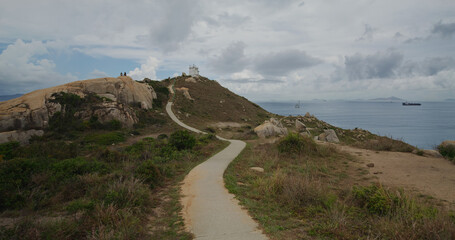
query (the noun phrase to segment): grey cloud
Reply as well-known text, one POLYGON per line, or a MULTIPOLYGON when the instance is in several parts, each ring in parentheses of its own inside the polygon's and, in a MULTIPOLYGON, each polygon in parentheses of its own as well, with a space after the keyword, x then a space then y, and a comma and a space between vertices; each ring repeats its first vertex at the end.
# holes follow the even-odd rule
POLYGON ((380 52, 374 54, 365 56, 360 54, 356 54, 352 56, 345 56, 345 72, 350 80, 356 80, 378 78, 389 78, 395 76, 395 70, 399 67, 403 60, 403 55, 397 52, 388 50, 390 51, 380 52))
POLYGON ((284 83, 285 81, 277 79, 263 79, 259 80, 250 78, 246 78, 242 79, 229 79, 221 80, 227 83, 235 83, 239 84, 254 83, 267 84, 271 84, 284 83))
POLYGON ((444 70, 455 69, 455 59, 448 57, 437 57, 433 58, 428 58, 424 60, 419 62, 409 61, 404 64, 401 69, 401 74, 407 76, 433 76, 444 70))
POLYGON ((367 40, 371 41, 373 38, 373 34, 378 30, 374 28, 367 24, 365 24, 365 28, 364 32, 361 37, 356 40, 359 41, 367 40))
POLYGON ((235 42, 231 44, 226 48, 222 51, 221 55, 216 57, 212 59, 210 64, 213 69, 218 72, 223 73, 232 73, 236 72, 241 71, 245 68, 248 62, 244 53, 245 43, 241 42, 235 42))
POLYGON ((258 72, 262 74, 270 75, 275 76, 279 76, 286 75, 291 72, 297 70, 310 67, 322 63, 322 61, 309 55, 305 52, 300 50, 292 49, 274 53, 271 53, 267 55, 259 56, 255 61, 254 69, 258 72))
POLYGON ((237 14, 230 14, 226 12, 224 12, 214 17, 208 17, 204 18, 204 21, 211 25, 219 27, 219 26, 236 27, 250 20, 250 16, 244 16, 237 14))
POLYGON ((434 25, 432 30, 432 34, 438 35, 444 38, 448 38, 452 37, 455 33, 455 23, 442 23, 442 20, 434 25))
POLYGON ((161 4, 160 9, 162 9, 161 13, 156 18, 150 31, 150 36, 153 47, 158 47, 162 50, 167 51, 173 51, 179 48, 180 44, 187 39, 191 32, 193 24, 196 22, 198 14, 198 1, 183 0, 185 1, 164 1, 156 4, 161 4))

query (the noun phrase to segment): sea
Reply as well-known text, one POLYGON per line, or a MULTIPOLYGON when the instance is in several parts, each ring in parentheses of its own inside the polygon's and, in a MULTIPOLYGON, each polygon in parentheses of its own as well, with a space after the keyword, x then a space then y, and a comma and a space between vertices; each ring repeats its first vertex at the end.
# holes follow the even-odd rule
POLYGON ((422 106, 402 106, 401 102, 354 101, 310 101, 308 102, 301 102, 300 108, 295 108, 296 102, 258 102, 257 104, 266 110, 273 113, 285 116, 290 116, 303 115, 307 112, 332 125, 345 129, 361 128, 382 136, 385 136, 404 141, 412 145, 422 149, 433 149, 444 140, 455 140, 455 101, 435 102, 420 102, 422 106))

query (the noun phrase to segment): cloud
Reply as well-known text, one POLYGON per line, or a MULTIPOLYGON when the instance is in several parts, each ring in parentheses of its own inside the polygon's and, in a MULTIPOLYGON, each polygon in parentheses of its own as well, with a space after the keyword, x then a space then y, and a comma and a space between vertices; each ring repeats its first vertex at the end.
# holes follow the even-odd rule
POLYGON ((156 2, 157 7, 161 12, 157 12, 150 31, 150 36, 152 47, 156 48, 157 47, 166 52, 174 51, 179 49, 181 43, 186 40, 192 31, 192 28, 197 19, 199 6, 198 1, 187 0, 177 1, 169 0, 171 1, 164 1, 156 2))
POLYGON ((451 57, 435 57, 433 58, 427 58, 422 61, 409 61, 404 64, 401 68, 401 74, 405 76, 432 76, 436 75, 440 72, 446 70, 455 70, 455 60, 451 57))
POLYGON ((128 73, 128 77, 129 76, 136 80, 141 80, 145 78, 156 79, 156 70, 158 66, 159 62, 156 58, 149 56, 147 60, 144 64, 141 64, 140 68, 136 68, 128 73))
POLYGON ((255 60, 254 64, 254 68, 258 73, 274 76, 281 76, 286 75, 291 72, 297 70, 314 66, 318 64, 322 63, 322 61, 316 58, 309 55, 305 52, 300 50, 294 49, 290 49, 279 52, 271 53, 262 56, 258 56, 255 60))
POLYGON ((432 30, 431 33, 437 35, 438 35, 443 38, 451 38, 455 33, 455 22, 453 23, 442 23, 442 21, 440 21, 434 25, 432 30))
POLYGON ((357 41, 361 41, 366 40, 371 41, 373 38, 374 33, 378 30, 377 29, 370 26, 371 25, 365 24, 365 28, 364 32, 361 37, 357 39, 357 41))
POLYGON ((109 74, 106 73, 97 69, 94 69, 89 75, 90 78, 100 78, 109 77, 109 74))
POLYGON ((238 41, 240 42, 235 42, 230 44, 227 48, 225 48, 219 56, 217 56, 210 61, 211 68, 213 68, 216 72, 223 73, 232 73, 241 71, 245 68, 248 63, 247 59, 244 53, 244 50, 246 46, 245 43, 238 41))
POLYGON ((399 67, 403 60, 403 54, 390 50, 387 51, 380 52, 370 55, 363 55, 358 53, 354 55, 345 57, 345 72, 350 80, 357 80, 377 78, 390 78, 395 76, 395 70, 399 67))
POLYGON ((206 17, 205 16, 204 21, 211 25, 218 27, 222 26, 231 27, 231 28, 236 27, 237 27, 252 19, 248 16, 244 16, 239 14, 223 12, 223 13, 219 14, 215 17, 206 17))
POLYGON ((44 58, 55 45, 51 42, 45 43, 38 41, 25 42, 18 38, 14 43, 7 46, 0 55, 0 83, 1 87, 0 94, 6 94, 23 93, 40 88, 48 87, 68 82, 77 80, 77 78, 69 74, 65 75, 56 72, 56 64, 51 60, 44 58))

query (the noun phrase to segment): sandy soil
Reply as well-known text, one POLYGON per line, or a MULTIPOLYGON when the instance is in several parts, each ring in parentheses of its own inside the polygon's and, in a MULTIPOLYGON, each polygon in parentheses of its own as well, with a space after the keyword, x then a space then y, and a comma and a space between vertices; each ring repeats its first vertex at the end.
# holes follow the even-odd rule
POLYGON ((391 152, 381 152, 355 148, 347 146, 339 146, 342 150, 354 155, 361 159, 364 167, 369 163, 373 163, 375 167, 368 167, 369 174, 377 177, 379 181, 389 186, 401 187, 434 197, 444 201, 451 207, 455 207, 455 164, 443 158, 439 158, 419 156, 411 153, 391 152))

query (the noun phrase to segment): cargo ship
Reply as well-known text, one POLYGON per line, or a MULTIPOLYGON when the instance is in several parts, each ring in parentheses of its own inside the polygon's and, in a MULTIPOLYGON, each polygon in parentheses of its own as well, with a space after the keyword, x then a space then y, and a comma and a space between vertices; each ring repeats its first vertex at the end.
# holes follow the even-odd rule
POLYGON ((420 106, 421 104, 422 103, 417 103, 407 102, 403 102, 402 105, 405 106, 420 106))

